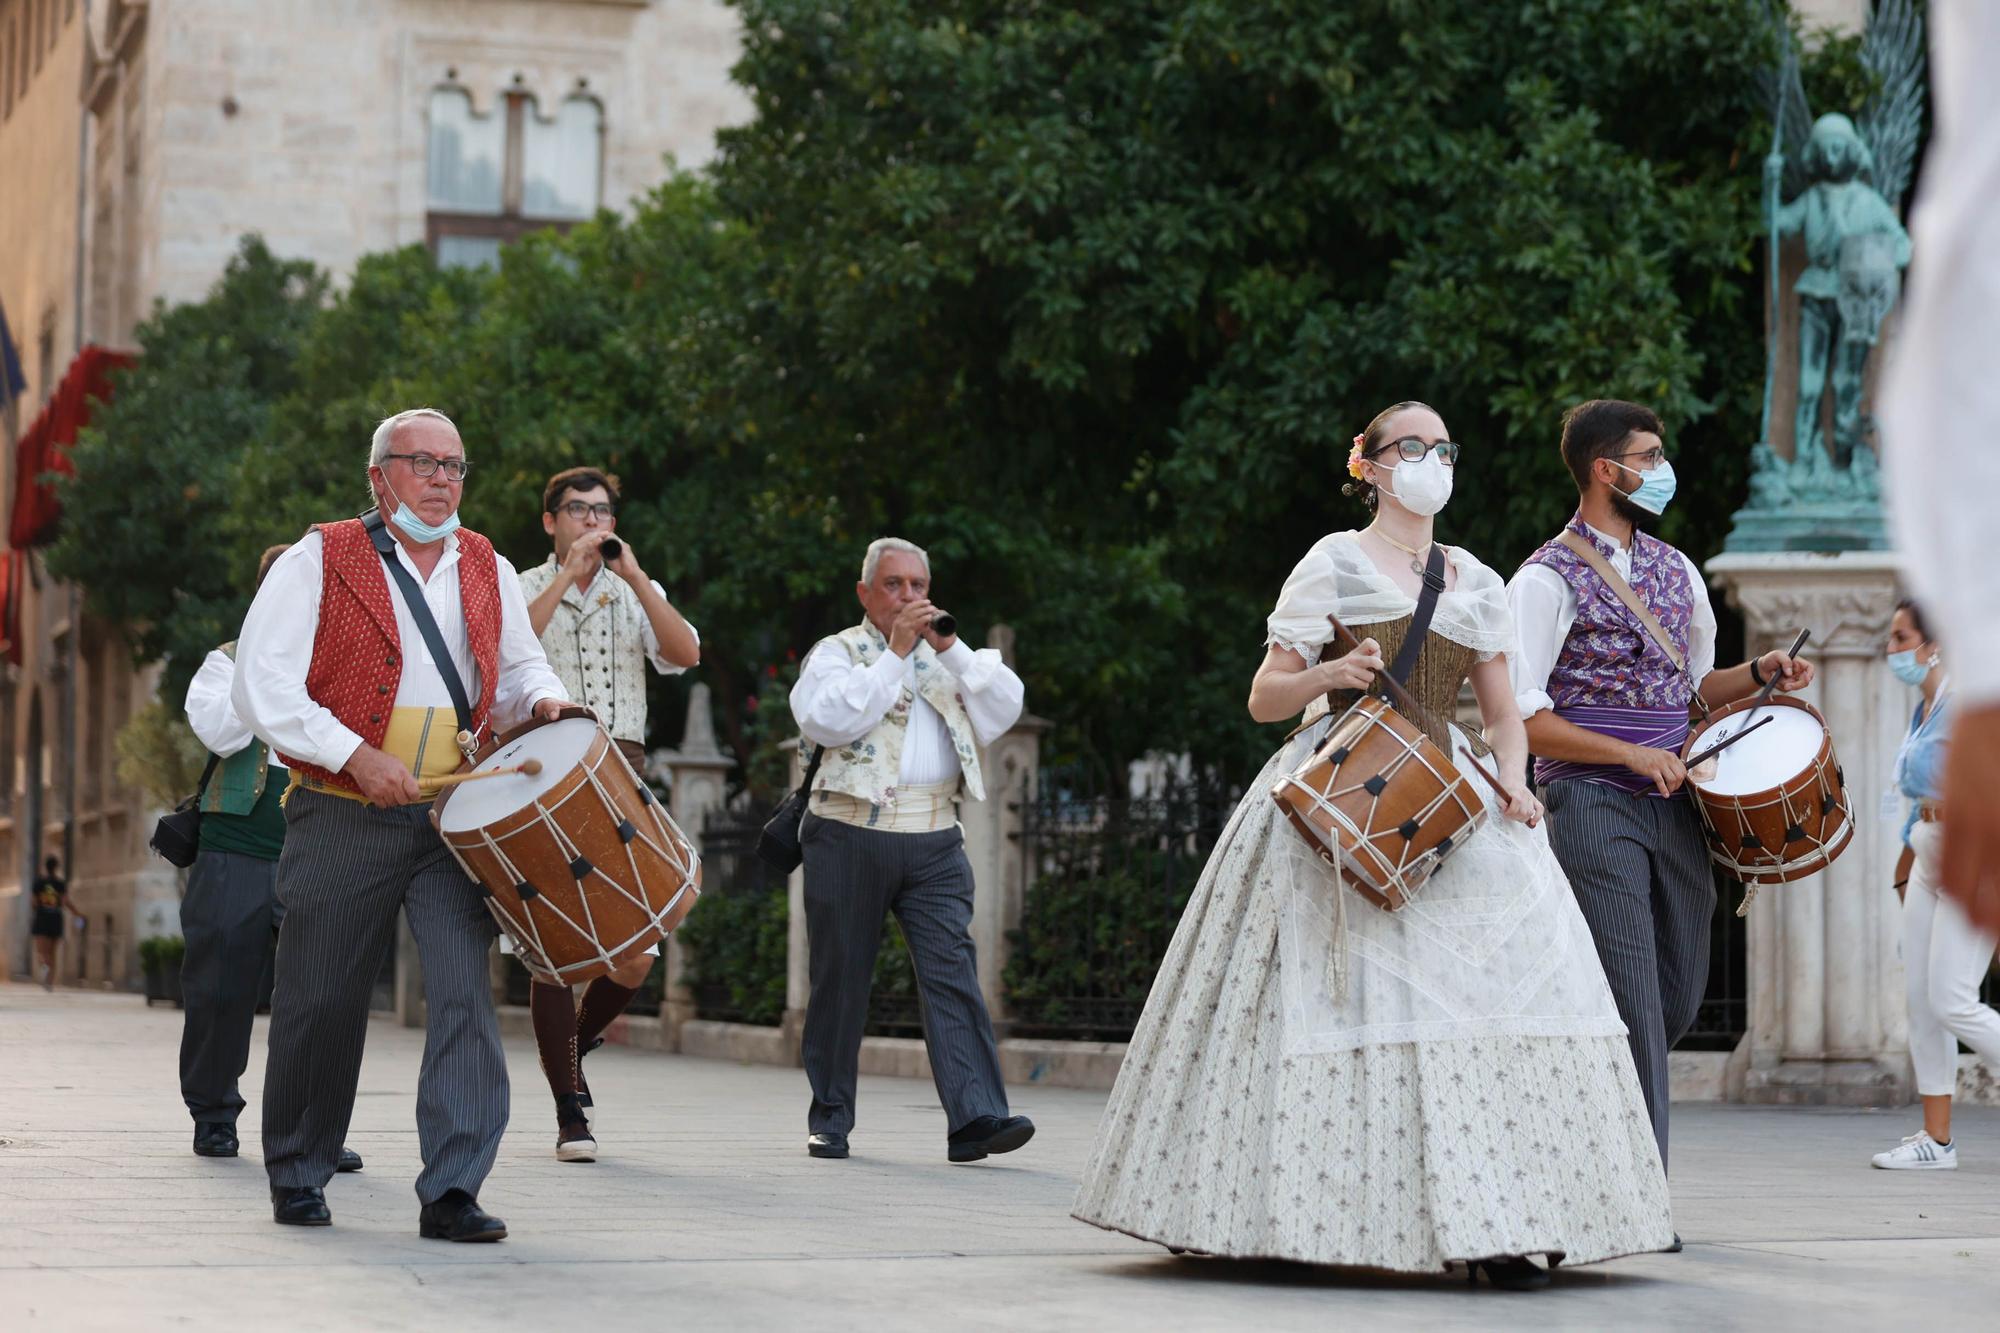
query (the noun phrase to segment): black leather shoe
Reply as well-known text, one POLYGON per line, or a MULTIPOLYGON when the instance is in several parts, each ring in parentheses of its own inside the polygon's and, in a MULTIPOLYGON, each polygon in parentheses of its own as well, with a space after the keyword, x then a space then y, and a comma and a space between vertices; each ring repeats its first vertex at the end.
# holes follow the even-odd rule
POLYGON ((239 1143, 233 1125, 225 1122, 197 1122, 193 1136, 193 1151, 196 1155, 206 1157, 235 1158, 239 1154, 239 1143))
POLYGON ((330 1226, 331 1216, 321 1188, 308 1186, 296 1187, 272 1186, 270 1190, 273 1206, 274 1221, 281 1224, 300 1226, 330 1226))
POLYGON ((828 1132, 811 1134, 808 1138, 808 1154, 814 1158, 844 1159, 850 1156, 846 1134, 828 1132))
POLYGON ((1540 1290, 1549 1286, 1551 1279, 1548 1272, 1525 1257, 1508 1256, 1471 1261, 1468 1266, 1469 1280, 1476 1285, 1479 1273, 1483 1269, 1489 1283, 1497 1290, 1526 1291, 1540 1290))
POLYGON ((350 1173, 362 1171, 364 1164, 360 1155, 350 1148, 343 1146, 338 1157, 336 1171, 342 1173, 350 1173))
POLYGON ((951 1162, 962 1163, 980 1160, 990 1155, 1011 1152, 1023 1146, 1033 1137, 1036 1128, 1027 1116, 1012 1116, 1004 1119, 985 1115, 948 1136, 948 1157, 951 1162))
POLYGON ((474 1198, 461 1190, 451 1190, 438 1200, 423 1207, 420 1213, 420 1236, 429 1239, 440 1239, 458 1242, 488 1242, 503 1240, 508 1233, 504 1222, 481 1209, 474 1198))

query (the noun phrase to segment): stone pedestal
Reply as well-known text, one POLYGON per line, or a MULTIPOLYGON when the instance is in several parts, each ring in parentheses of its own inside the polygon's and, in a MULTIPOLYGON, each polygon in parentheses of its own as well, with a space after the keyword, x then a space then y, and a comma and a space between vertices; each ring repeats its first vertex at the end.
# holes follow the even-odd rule
MULTIPOLYGON (((703 828, 710 813, 725 806, 728 772, 735 764, 731 756, 721 750, 714 735, 710 688, 699 682, 691 688, 681 747, 649 754, 646 777, 655 779, 663 773, 670 779, 669 814, 697 848, 701 849, 703 828)), ((660 1021, 670 1036, 665 1049, 677 1050, 680 1027, 697 1016, 694 995, 686 983, 686 963, 678 937, 669 935, 662 951, 664 968, 660 1021)))
POLYGON ((1834 553, 1723 554, 1707 570, 1744 615, 1749 653, 1788 647, 1799 628, 1813 631, 1805 655, 1817 665, 1819 677, 1803 697, 1825 714, 1846 779, 1855 821, 1854 840, 1832 867, 1811 877, 1762 890, 1748 912, 1748 1032, 1730 1061, 1727 1084, 1730 1100, 1811 1105, 1902 1105, 1913 1093, 1899 947, 1899 904, 1892 887, 1900 821, 1882 810, 1897 750, 1916 696, 1887 671, 1883 647, 1897 594, 1897 557, 1884 551, 1834 553))

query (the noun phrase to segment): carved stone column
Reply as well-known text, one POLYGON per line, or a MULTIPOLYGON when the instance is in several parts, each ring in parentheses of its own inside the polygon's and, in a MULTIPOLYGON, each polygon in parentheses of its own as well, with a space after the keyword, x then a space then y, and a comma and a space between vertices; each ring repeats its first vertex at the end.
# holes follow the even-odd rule
POLYGON ((1747 647, 1753 654, 1787 646, 1800 628, 1813 631, 1806 654, 1818 667, 1818 679, 1804 697, 1824 713, 1843 769, 1855 819, 1854 840, 1832 867, 1811 877, 1762 890, 1747 916, 1748 1033, 1730 1061, 1727 1088, 1731 1100, 1818 1105, 1900 1105, 1913 1094, 1899 943, 1899 903, 1891 887, 1899 824, 1882 811, 1896 753, 1915 696, 1888 673, 1883 653, 1897 588, 1896 557, 1889 552, 1728 554, 1711 561, 1707 569, 1745 616, 1747 647))
MULTIPOLYGON (((1024 883, 1019 804, 1025 794, 1032 794, 1038 772, 1040 740, 1051 724, 1025 712, 1014 727, 981 752, 980 763, 988 798, 983 802, 965 802, 962 813, 967 857, 973 869, 975 885, 971 933, 976 952, 981 991, 998 1034, 1006 1035, 1006 1001, 1003 977, 1009 950, 1008 934, 1020 921, 1024 883)), ((1014 659, 1014 631, 1007 625, 995 625, 989 633, 987 646, 1000 652, 1011 667, 1014 659)))
MULTIPOLYGON (((709 687, 701 682, 691 687, 682 743, 678 749, 655 751, 648 755, 647 776, 670 776, 669 814, 700 851, 703 826, 710 813, 725 804, 727 775, 735 761, 718 747, 714 732, 709 687)), ((660 1017, 671 1036, 666 1048, 678 1051, 680 1027, 696 1016, 694 994, 686 982, 686 963, 678 938, 670 935, 662 951, 665 970, 660 1017)))

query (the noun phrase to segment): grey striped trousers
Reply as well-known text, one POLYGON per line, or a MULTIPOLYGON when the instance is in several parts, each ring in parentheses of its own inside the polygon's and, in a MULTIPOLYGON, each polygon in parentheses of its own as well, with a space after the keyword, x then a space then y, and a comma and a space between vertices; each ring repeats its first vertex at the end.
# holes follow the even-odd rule
POLYGON ((802 1058, 813 1094, 808 1117, 809 1132, 848 1133, 854 1124, 858 1057, 866 1022, 873 971, 887 912, 894 911, 906 937, 917 982, 926 1045, 936 1087, 952 1132, 983 1116, 1006 1117, 1008 1110, 991 1023, 979 987, 974 946, 969 933, 975 880, 957 827, 926 833, 889 832, 862 828, 806 813, 801 826, 811 990, 802 1033, 802 1058))
POLYGON ((263 1146, 267 1172, 273 1186, 323 1186, 333 1174, 353 1109, 373 986, 394 937, 398 908, 406 913, 422 964, 428 1019, 416 1110, 423 1169, 415 1185, 421 1202, 432 1203, 454 1187, 475 1195, 494 1161, 508 1118, 508 1077, 488 980, 488 955, 497 931, 478 888, 461 870, 429 823, 426 804, 387 809, 300 788, 286 800, 287 835, 278 868, 278 894, 286 912, 277 954, 263 1104, 263 1146))
POLYGON ((1711 925, 1717 894, 1699 816, 1690 800, 1631 794, 1601 783, 1567 780, 1551 783, 1544 793, 1551 843, 1588 925, 1630 1041, 1635 1064, 1663 1163, 1667 1160, 1670 1093, 1668 1053, 1693 1025, 1706 987, 1711 925))

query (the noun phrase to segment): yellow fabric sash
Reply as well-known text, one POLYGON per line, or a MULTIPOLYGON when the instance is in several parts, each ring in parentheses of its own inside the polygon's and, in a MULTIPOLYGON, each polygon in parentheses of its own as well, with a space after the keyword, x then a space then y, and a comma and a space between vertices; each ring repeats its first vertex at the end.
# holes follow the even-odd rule
POLYGON ((871 803, 848 794, 821 789, 812 794, 810 811, 817 816, 860 827, 899 833, 931 833, 957 824, 957 799, 961 783, 956 778, 945 783, 901 786, 895 789, 895 806, 871 803))
MULTIPOLYGON (((455 711, 449 707, 394 707, 382 746, 383 752, 402 761, 420 782, 456 771, 464 761, 455 741, 457 728, 455 711)), ((353 790, 305 779, 295 770, 285 795, 302 786, 315 791, 359 801, 367 799, 353 790)))

